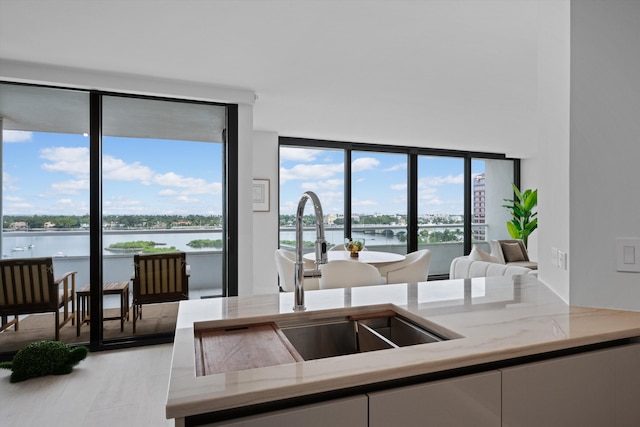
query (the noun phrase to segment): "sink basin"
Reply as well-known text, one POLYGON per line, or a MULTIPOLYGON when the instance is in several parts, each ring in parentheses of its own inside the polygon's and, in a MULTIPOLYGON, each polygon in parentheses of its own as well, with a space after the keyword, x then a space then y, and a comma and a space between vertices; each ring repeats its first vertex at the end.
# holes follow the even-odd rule
POLYGON ((203 376, 339 356, 436 342, 459 337, 456 333, 418 318, 410 319, 411 313, 403 314, 398 307, 386 305, 362 307, 356 309, 341 309, 322 312, 298 312, 274 317, 255 318, 237 322, 204 322, 194 323, 195 368, 197 376, 203 376))
POLYGON ((378 350, 395 348, 413 345, 437 342, 449 339, 440 334, 416 324, 392 311, 385 311, 380 313, 375 313, 357 316, 343 316, 323 319, 300 323, 281 322, 278 326, 287 339, 304 360, 310 360, 378 350))

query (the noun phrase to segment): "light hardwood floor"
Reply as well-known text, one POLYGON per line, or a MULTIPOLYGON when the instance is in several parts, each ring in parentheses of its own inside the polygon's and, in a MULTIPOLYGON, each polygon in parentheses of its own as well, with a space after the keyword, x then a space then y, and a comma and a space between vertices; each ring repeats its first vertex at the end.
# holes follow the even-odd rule
POLYGON ((0 368, 0 425, 12 426, 172 426, 174 421, 165 419, 165 407, 172 350, 172 343, 138 348, 91 353, 69 375, 41 377, 14 384, 9 383, 10 371, 0 368))

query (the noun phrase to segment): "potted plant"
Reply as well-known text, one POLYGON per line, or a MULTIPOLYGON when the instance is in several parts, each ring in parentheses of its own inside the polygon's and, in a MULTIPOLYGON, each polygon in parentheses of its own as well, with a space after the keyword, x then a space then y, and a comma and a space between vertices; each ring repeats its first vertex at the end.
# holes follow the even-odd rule
POLYGON ((512 220, 506 223, 509 234, 512 238, 522 240, 526 248, 528 241, 528 237, 537 227, 537 212, 532 211, 537 205, 537 190, 528 189, 522 192, 518 189, 516 185, 512 183, 515 199, 502 199, 511 204, 502 206, 511 212, 512 220))

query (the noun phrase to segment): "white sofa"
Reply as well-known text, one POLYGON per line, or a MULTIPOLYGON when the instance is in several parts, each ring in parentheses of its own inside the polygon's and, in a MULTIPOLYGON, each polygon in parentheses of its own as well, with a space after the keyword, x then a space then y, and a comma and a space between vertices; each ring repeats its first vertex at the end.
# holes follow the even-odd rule
POLYGON ((535 274, 536 271, 525 267, 477 260, 472 260, 465 256, 454 258, 450 266, 450 279, 458 279, 482 277, 504 276, 511 277, 515 275, 531 274, 535 274))

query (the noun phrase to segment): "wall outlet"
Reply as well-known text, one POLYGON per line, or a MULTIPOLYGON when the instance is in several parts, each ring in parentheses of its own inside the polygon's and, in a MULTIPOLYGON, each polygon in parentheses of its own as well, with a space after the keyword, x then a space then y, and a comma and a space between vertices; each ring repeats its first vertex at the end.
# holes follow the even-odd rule
POLYGON ((567 268, 567 255, 566 253, 562 251, 558 251, 558 265, 562 270, 566 270, 567 268))

